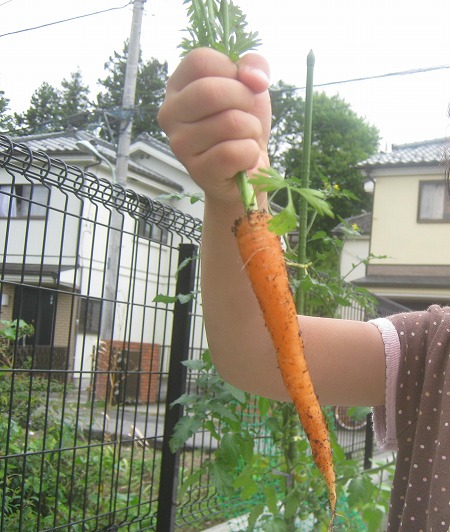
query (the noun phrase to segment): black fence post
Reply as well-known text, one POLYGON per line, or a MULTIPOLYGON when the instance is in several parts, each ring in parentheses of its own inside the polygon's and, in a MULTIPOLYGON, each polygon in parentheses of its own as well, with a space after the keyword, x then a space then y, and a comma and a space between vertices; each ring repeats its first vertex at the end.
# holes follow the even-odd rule
POLYGON ((373 449, 373 424, 372 415, 370 412, 367 416, 367 421, 365 429, 365 437, 364 460, 364 469, 371 469, 372 465, 373 449))
MULTIPOLYGON (((178 300, 175 304, 168 379, 161 465, 156 532, 173 532, 175 525, 178 483, 179 477, 178 473, 180 453, 172 453, 169 447, 169 441, 172 435, 176 423, 183 416, 181 404, 170 408, 171 403, 181 396, 186 390, 186 368, 180 363, 189 358, 189 349, 192 306, 192 301, 181 304, 178 300)), ((179 258, 178 265, 185 264, 178 273, 176 288, 176 294, 189 294, 194 290, 195 281, 197 245, 192 244, 181 244, 179 248, 179 258)))

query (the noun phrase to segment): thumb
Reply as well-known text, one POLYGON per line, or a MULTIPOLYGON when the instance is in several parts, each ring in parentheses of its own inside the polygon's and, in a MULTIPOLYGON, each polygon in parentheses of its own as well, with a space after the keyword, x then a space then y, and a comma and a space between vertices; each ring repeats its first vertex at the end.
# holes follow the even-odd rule
POLYGON ((266 59, 261 55, 254 53, 250 53, 241 58, 238 63, 238 79, 256 93, 260 93, 265 91, 269 88, 270 82, 270 68, 266 59))

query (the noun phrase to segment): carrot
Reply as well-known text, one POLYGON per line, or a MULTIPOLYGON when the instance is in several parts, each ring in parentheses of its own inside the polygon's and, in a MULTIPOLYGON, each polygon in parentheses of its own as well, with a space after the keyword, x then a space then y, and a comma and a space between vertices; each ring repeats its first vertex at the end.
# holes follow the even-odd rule
POLYGON ((263 210, 249 211, 235 222, 234 230, 240 254, 254 292, 258 300, 267 327, 275 347, 279 366, 285 386, 294 404, 310 444, 314 461, 325 479, 328 487, 331 512, 331 528, 336 508, 336 483, 327 424, 312 383, 304 354, 303 342, 299 329, 297 314, 286 268, 284 256, 279 237, 267 228, 271 215, 263 210))

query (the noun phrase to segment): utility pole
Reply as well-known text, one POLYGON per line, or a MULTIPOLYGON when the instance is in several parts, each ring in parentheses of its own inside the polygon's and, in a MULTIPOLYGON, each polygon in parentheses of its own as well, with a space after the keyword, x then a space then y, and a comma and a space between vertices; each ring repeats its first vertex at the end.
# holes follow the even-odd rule
POLYGON ((121 113, 116 161, 116 178, 119 185, 125 186, 128 168, 129 150, 130 146, 135 100, 139 59, 141 30, 144 7, 146 0, 134 0, 133 15, 129 43, 123 95, 121 113))
MULTIPOLYGON (((140 48, 140 42, 141 30, 145 0, 134 0, 133 14, 130 35, 123 93, 115 169, 112 173, 113 186, 118 185, 126 188, 127 180, 129 157, 135 100, 140 48)), ((114 320, 118 293, 123 217, 112 205, 110 213, 104 285, 103 305, 100 336, 102 340, 113 342, 114 338, 114 320)))

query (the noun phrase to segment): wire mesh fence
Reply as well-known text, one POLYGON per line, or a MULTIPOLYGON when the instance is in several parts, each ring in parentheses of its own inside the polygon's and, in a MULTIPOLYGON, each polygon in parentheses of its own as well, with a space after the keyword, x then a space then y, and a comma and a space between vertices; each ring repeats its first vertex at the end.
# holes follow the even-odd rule
MULTIPOLYGON (((201 222, 193 217, 104 180, 0 135, 0 244, 2 248, 0 287, 2 330, 0 337, 0 531, 90 530, 193 530, 196 525, 223 519, 244 512, 247 508, 240 500, 218 498, 207 476, 177 505, 178 484, 215 453, 216 442, 209 432, 198 431, 178 454, 171 453, 168 442, 182 410, 169 405, 192 385, 180 361, 200 357, 207 347, 203 324, 200 294, 183 302, 179 296, 199 292, 199 267, 197 259, 201 222)), ((264 428, 264 420, 256 415, 251 422, 264 428)), ((261 445, 268 445, 268 436, 262 432, 261 445)))

